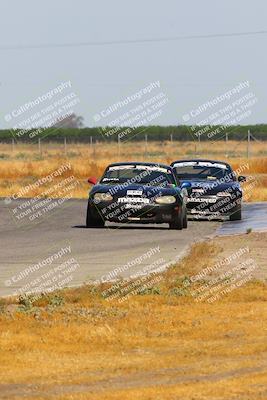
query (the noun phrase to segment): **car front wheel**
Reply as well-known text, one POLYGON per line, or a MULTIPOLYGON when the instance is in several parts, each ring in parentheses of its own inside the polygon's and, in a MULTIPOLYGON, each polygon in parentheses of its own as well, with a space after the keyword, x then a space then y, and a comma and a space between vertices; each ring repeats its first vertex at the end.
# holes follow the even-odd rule
POLYGON ((230 216, 230 221, 237 221, 242 219, 242 212, 241 207, 238 207, 238 208, 234 210, 232 214, 230 216))
POLYGON ((183 228, 186 229, 187 229, 188 225, 188 224, 187 209, 184 213, 183 224, 183 228))
POLYGON ((99 218, 95 218, 92 214, 91 209, 89 205, 89 203, 87 209, 86 226, 88 228, 103 228, 105 224, 105 222, 99 215, 99 218))
POLYGON ((173 219, 169 224, 169 228, 172 230, 182 230, 184 226, 184 212, 181 208, 178 213, 176 213, 173 219))

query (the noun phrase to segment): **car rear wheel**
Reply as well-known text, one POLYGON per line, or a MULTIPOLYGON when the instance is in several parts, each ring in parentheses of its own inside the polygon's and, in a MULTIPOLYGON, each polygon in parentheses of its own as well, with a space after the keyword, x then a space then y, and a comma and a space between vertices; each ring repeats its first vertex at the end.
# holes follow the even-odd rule
POLYGON ((240 206, 239 208, 234 211, 230 216, 230 221, 234 221, 241 220, 242 218, 242 211, 240 206))
POLYGON ((101 217, 97 218, 93 217, 92 213, 91 212, 90 206, 88 204, 87 213, 86 224, 87 228, 103 228, 105 224, 105 221, 100 218, 101 217))
POLYGON ((182 230, 184 225, 184 215, 182 210, 180 210, 175 216, 173 220, 169 223, 169 228, 172 230, 182 230))

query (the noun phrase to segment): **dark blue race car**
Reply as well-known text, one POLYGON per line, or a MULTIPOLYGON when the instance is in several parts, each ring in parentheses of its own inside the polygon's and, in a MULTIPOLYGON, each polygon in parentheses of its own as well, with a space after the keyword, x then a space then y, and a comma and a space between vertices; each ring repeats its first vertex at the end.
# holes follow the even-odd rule
POLYGON ((204 159, 191 159, 187 160, 180 160, 176 161, 171 164, 175 172, 176 178, 181 182, 191 182, 191 191, 187 205, 188 213, 193 216, 216 217, 228 217, 233 221, 242 219, 242 189, 240 183, 247 179, 243 176, 237 177, 230 165, 224 162, 204 159))
POLYGON ((94 178, 89 178, 87 182, 95 184, 89 194, 86 223, 87 227, 104 227, 105 221, 109 221, 122 223, 126 222, 143 223, 168 223, 170 228, 179 230, 187 227, 187 211, 186 207, 187 197, 187 188, 190 187, 190 183, 183 183, 180 187, 177 181, 173 170, 170 166, 161 164, 134 162, 129 162, 125 163, 115 163, 108 166, 99 182, 94 178))

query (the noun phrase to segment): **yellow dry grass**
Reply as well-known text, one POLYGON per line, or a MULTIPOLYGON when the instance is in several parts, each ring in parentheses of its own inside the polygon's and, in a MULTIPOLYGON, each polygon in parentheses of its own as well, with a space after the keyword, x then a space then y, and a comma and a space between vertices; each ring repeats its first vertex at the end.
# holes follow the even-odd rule
MULTIPOLYGON (((0 381, 0 392, 9 399, 61 399, 72 400, 92 399, 97 400, 124 399, 128 400, 171 399, 199 400, 210 399, 226 400, 233 399, 246 399, 261 400, 266 399, 267 336, 266 325, 267 319, 266 306, 267 296, 266 285, 262 282, 251 282, 227 295, 222 300, 211 304, 194 302, 190 296, 170 295, 170 289, 175 287, 184 274, 190 275, 215 262, 226 249, 227 239, 216 239, 209 242, 194 245, 190 254, 176 266, 165 273, 160 285, 160 294, 140 295, 134 296, 124 303, 104 300, 100 294, 102 289, 89 286, 64 291, 58 294, 65 298, 65 305, 54 308, 48 305, 50 299, 39 300, 38 307, 19 313, 11 301, 3 302, 0 317, 0 354, 1 358, 0 381)), ((245 242, 262 247, 267 238, 267 234, 251 234, 235 237, 235 248, 243 247, 245 242)), ((254 256, 257 260, 257 251, 254 256)))
MULTIPOLYGON (((205 157, 218 159, 230 162, 235 169, 245 166, 244 174, 251 176, 255 182, 251 189, 248 183, 244 185, 249 187, 246 201, 262 201, 267 200, 267 142, 252 144, 252 158, 246 159, 246 144, 242 142, 228 142, 227 147, 224 142, 204 142, 200 146, 193 142, 150 142, 146 148, 143 142, 127 142, 119 146, 115 143, 109 144, 98 143, 91 147, 85 144, 68 144, 66 155, 63 145, 54 143, 42 143, 42 154, 39 153, 38 145, 22 144, 15 145, 13 152, 10 144, 0 144, 0 196, 10 196, 17 193, 21 188, 34 183, 39 179, 48 175, 67 162, 71 163, 71 169, 62 176, 74 175, 79 184, 71 194, 72 197, 81 198, 87 197, 88 188, 87 177, 92 176, 100 177, 107 165, 112 162, 123 161, 149 161, 166 163, 168 164, 177 159, 195 157, 205 157)), ((40 195, 49 187, 55 185, 62 178, 54 178, 53 182, 28 191, 25 197, 40 195)), ((57 196, 56 191, 53 196, 57 196)))

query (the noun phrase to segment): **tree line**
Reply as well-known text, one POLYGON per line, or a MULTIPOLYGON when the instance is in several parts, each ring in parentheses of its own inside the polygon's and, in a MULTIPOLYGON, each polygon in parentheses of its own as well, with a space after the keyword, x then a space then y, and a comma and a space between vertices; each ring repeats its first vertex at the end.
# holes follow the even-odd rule
POLYGON ((261 124, 257 125, 237 126, 221 127, 223 126, 203 126, 199 127, 182 125, 178 126, 150 126, 134 128, 121 127, 123 128, 110 127, 102 128, 101 127, 87 128, 39 128, 38 132, 33 130, 22 131, 8 130, 0 130, 0 141, 3 142, 13 139, 18 141, 29 142, 37 141, 39 138, 49 141, 62 141, 65 137, 68 141, 75 142, 79 142, 118 141, 118 136, 122 142, 130 140, 137 141, 142 141, 146 139, 149 141, 164 141, 168 140, 181 141, 191 141, 224 140, 227 138, 230 140, 246 140, 249 130, 253 139, 262 140, 267 140, 267 124, 261 124))

